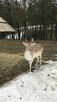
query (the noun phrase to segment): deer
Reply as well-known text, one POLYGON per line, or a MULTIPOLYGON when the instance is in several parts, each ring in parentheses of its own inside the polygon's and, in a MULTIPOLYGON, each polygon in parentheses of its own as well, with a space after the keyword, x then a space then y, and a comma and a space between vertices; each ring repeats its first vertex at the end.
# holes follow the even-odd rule
POLYGON ((37 59, 35 66, 39 65, 38 64, 38 62, 40 66, 42 62, 42 55, 44 48, 45 47, 41 44, 34 42, 34 39, 32 38, 30 43, 26 42, 28 41, 26 39, 24 43, 23 41, 23 45, 24 45, 26 49, 24 53, 24 58, 28 61, 29 65, 29 70, 31 73, 32 69, 32 64, 35 58, 37 59))

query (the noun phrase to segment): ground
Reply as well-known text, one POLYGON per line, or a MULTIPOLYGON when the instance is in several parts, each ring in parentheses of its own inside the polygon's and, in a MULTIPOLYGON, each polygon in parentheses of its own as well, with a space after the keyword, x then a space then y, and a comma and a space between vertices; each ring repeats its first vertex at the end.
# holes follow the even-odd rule
POLYGON ((24 58, 24 54, 25 48, 22 43, 22 41, 16 40, 0 40, 0 102, 57 102, 57 42, 55 41, 35 41, 38 43, 42 43, 44 46, 43 58, 43 62, 41 66, 40 65, 40 69, 38 65, 35 71, 34 69, 34 72, 27 72, 29 68, 29 64, 28 63, 24 58), (10 80, 12 81, 9 81, 10 80))
POLYGON ((5 84, 4 85, 4 86, 0 88, 0 102, 57 102, 57 61, 53 61, 49 60, 48 62, 47 60, 45 65, 41 65, 40 69, 33 70, 35 71, 33 72, 24 73, 17 77, 13 80, 5 84))
MULTIPOLYGON (((27 71, 29 67, 28 62, 24 59, 23 55, 24 55, 25 48, 22 43, 24 41, 14 40, 0 40, 0 85, 4 84, 5 82, 10 80, 14 78, 18 75, 19 75, 23 72, 27 71)), ((57 41, 37 41, 35 42, 40 43, 44 45, 43 58, 44 62, 48 60, 57 60, 56 58, 57 50, 57 41)), ((44 64, 46 63, 41 63, 44 64)))

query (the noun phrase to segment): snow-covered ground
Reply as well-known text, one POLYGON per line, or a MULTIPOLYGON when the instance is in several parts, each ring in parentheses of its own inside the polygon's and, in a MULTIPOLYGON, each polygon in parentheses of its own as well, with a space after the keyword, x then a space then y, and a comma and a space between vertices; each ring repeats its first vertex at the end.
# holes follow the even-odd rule
POLYGON ((2 87, 0 89, 0 102, 57 102, 57 61, 47 61, 47 64, 41 66, 40 69, 37 69, 33 72, 31 72, 25 73, 17 77, 13 80, 9 82, 2 87))

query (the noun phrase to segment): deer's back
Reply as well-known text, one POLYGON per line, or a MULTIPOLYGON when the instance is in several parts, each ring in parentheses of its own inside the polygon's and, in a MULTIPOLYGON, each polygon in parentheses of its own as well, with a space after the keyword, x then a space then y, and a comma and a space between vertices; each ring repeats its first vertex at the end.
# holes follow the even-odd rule
POLYGON ((36 53, 42 51, 44 48, 42 44, 36 44, 36 45, 31 47, 30 50, 31 53, 34 53, 32 52, 36 53))

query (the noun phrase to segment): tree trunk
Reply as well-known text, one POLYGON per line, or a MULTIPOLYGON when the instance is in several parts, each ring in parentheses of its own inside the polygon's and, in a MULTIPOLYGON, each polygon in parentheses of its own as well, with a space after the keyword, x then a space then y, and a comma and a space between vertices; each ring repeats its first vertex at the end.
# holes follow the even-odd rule
POLYGON ((55 40, 57 40, 57 22, 56 20, 55 29, 55 40))

